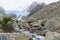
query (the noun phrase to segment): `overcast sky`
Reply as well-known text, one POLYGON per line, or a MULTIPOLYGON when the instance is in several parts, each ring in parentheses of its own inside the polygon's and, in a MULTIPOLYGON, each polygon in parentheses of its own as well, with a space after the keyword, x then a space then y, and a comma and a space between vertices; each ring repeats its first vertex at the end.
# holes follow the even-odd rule
POLYGON ((0 6, 4 8, 6 10, 14 10, 18 8, 19 10, 24 9, 33 2, 35 1, 38 2, 45 2, 47 4, 58 1, 59 0, 0 0, 0 6))

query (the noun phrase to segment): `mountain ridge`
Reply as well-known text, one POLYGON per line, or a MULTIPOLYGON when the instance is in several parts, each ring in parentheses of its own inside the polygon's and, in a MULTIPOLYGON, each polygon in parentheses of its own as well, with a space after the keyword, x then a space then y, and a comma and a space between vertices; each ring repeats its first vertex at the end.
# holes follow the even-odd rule
POLYGON ((30 19, 31 17, 39 19, 43 19, 48 18, 49 19, 55 17, 60 17, 60 10, 59 12, 60 8, 60 1, 58 2, 56 2, 49 4, 40 10, 36 12, 32 15, 30 17, 24 18, 26 19, 30 19))

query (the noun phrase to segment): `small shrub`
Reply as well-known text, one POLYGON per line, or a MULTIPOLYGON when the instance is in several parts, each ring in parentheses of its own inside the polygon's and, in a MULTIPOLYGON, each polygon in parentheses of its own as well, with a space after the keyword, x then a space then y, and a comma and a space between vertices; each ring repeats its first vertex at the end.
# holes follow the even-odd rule
POLYGON ((13 29, 13 25, 12 25, 14 21, 11 17, 3 17, 3 19, 0 23, 1 25, 2 23, 2 29, 6 32, 11 32, 15 29, 13 29))
POLYGON ((16 24, 17 23, 20 21, 16 20, 16 24))

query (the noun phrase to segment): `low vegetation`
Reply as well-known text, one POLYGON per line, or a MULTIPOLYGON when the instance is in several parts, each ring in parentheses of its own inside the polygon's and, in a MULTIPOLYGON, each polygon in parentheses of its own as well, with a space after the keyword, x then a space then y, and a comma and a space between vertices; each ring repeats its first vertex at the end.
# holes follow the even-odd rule
POLYGON ((13 25, 12 25, 14 21, 11 17, 3 17, 3 19, 4 20, 0 21, 0 24, 3 26, 1 27, 4 31, 8 32, 12 32, 13 30, 13 25))

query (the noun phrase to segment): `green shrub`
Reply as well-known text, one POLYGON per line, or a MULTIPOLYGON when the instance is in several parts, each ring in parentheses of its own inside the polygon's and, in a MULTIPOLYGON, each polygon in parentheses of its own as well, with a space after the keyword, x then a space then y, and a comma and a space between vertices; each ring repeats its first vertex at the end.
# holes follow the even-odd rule
POLYGON ((30 24, 34 21, 27 21, 28 25, 31 26, 33 25, 30 24))
POLYGON ((17 23, 20 21, 16 20, 16 24, 17 23))
POLYGON ((30 18, 27 22, 29 26, 33 26, 30 24, 36 21, 36 18, 32 18, 34 17, 30 18))
POLYGON ((13 29, 13 25, 12 25, 14 21, 11 17, 3 17, 3 19, 0 23, 1 25, 2 23, 2 27, 1 27, 4 31, 9 32, 11 32, 15 29, 13 29))

